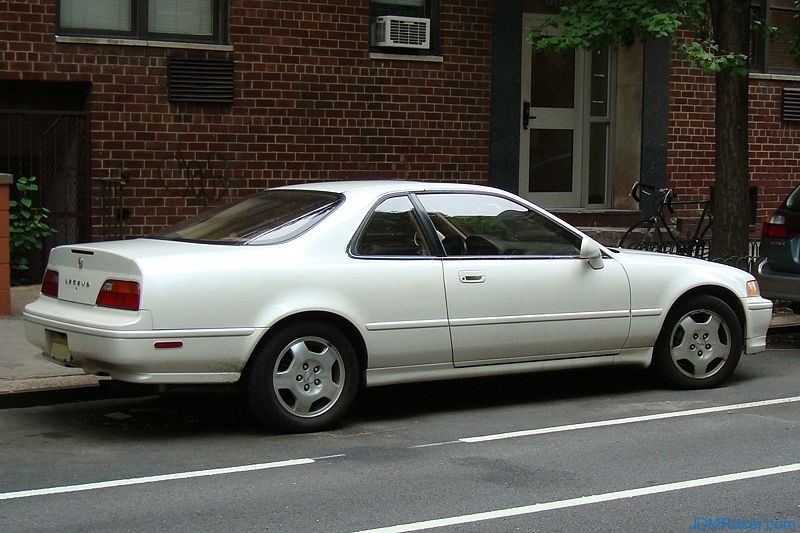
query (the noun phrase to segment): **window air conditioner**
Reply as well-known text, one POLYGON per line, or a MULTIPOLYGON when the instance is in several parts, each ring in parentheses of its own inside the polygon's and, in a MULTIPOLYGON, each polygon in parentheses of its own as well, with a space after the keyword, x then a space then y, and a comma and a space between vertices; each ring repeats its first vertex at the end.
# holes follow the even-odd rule
POLYGON ((372 41, 372 46, 405 48, 426 49, 430 48, 430 19, 426 18, 391 16, 382 16, 376 18, 373 24, 372 41))

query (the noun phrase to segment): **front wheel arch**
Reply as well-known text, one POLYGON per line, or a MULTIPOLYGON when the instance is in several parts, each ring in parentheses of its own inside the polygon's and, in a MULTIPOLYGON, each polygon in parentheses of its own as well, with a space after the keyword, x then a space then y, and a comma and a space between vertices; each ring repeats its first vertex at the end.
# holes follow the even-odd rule
POLYGON ((671 305, 670 312, 683 303, 697 296, 706 295, 715 297, 727 304, 736 315, 743 333, 746 327, 745 312, 740 298, 729 290, 720 286, 708 285, 693 288, 682 295, 671 305))
POLYGON ((653 358, 651 368, 664 383, 677 388, 690 389, 712 388, 720 385, 733 373, 740 359, 744 343, 744 332, 742 319, 727 301, 707 292, 696 292, 681 299, 674 304, 667 315, 653 349, 653 358))

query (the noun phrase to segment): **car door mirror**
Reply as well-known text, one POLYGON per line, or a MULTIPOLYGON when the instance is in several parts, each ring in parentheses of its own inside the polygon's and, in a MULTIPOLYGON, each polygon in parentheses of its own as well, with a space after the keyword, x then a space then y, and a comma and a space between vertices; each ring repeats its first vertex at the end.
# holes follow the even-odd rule
POLYGON ((602 269, 604 265, 601 248, 597 242, 588 237, 584 237, 581 243, 580 254, 580 258, 588 260, 589 265, 596 270, 602 269))

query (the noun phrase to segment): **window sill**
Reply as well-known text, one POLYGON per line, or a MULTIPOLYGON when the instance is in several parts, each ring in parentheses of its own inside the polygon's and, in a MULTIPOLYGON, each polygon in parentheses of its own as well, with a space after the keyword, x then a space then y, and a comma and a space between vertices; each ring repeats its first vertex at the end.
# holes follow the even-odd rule
POLYGON ((749 75, 750 79, 762 80, 777 81, 800 81, 800 73, 796 74, 780 74, 758 73, 750 73, 749 75))
POLYGON ((112 45, 113 46, 128 46, 183 49, 218 51, 228 52, 233 51, 233 45, 221 45, 205 43, 180 42, 164 41, 156 41, 122 38, 87 37, 67 36, 56 35, 54 40, 58 43, 79 44, 112 45))
POLYGON ((438 63, 443 63, 444 59, 443 56, 437 55, 417 55, 397 53, 388 53, 370 52, 369 57, 371 59, 399 60, 438 63))

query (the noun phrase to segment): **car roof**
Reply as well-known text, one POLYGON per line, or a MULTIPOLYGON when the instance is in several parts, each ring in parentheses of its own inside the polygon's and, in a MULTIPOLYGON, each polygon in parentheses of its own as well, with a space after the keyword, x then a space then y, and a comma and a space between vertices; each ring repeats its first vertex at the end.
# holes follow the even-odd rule
POLYGON ((379 195, 402 192, 445 191, 453 191, 498 192, 493 188, 472 184, 467 184, 397 180, 354 180, 352 181, 334 181, 296 184, 279 187, 277 189, 312 190, 347 194, 351 193, 379 195))

